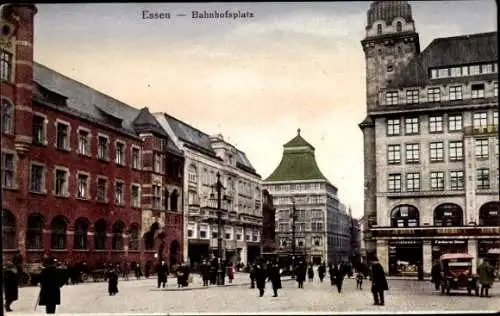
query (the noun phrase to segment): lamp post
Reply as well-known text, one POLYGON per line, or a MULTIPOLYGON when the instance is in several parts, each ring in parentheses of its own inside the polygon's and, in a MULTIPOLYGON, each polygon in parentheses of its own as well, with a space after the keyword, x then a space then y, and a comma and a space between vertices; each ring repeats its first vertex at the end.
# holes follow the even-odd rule
POLYGON ((294 197, 291 198, 292 202, 292 278, 296 277, 295 276, 295 265, 296 247, 296 235, 295 237, 296 229, 295 225, 296 217, 296 205, 294 197))
MULTIPOLYGON (((222 231, 223 222, 222 217, 222 201, 230 202, 230 198, 226 195, 222 196, 222 190, 225 189, 223 185, 220 180, 220 174, 218 171, 217 175, 217 180, 215 184, 212 188, 215 186, 217 203, 217 225, 218 229, 217 250, 218 261, 217 274, 217 285, 224 285, 224 273, 222 263, 223 253, 222 240, 223 242, 222 231)), ((213 191, 210 195, 210 200, 214 200, 215 198, 213 191)))

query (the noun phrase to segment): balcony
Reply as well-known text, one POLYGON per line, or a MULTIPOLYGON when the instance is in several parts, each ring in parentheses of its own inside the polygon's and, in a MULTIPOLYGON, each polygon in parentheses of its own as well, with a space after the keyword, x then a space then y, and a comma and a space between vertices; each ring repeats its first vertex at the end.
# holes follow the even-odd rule
POLYGON ((466 136, 480 136, 493 134, 497 134, 498 132, 498 125, 486 125, 488 126, 478 127, 467 126, 463 129, 465 137, 466 136))
POLYGON ((482 236, 489 235, 496 236, 500 235, 500 227, 496 226, 467 226, 445 227, 428 226, 426 227, 372 227, 370 230, 372 237, 388 239, 396 239, 400 237, 409 237, 421 239, 432 237, 451 236, 482 236))

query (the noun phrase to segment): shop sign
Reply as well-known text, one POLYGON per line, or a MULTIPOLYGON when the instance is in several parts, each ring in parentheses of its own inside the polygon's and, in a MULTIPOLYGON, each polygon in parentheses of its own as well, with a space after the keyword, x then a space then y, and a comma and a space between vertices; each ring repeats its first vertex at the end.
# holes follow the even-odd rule
POLYGON ((450 244, 459 245, 464 245, 466 244, 466 240, 436 240, 432 242, 436 245, 452 245, 450 244))
POLYGON ((415 240, 400 240, 396 241, 390 241, 390 244, 393 245, 397 246, 398 245, 417 245, 421 244, 421 241, 415 240))
POLYGON ((490 216, 497 216, 498 215, 498 211, 496 210, 490 210, 489 213, 490 216))
POLYGON ((400 208, 400 216, 403 217, 408 217, 408 209, 406 208, 400 208))

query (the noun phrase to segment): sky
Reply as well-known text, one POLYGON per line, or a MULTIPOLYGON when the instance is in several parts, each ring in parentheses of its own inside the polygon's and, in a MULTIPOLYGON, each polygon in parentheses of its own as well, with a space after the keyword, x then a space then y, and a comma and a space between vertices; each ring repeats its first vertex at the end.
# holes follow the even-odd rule
MULTIPOLYGON (((148 106, 151 112, 166 112, 210 135, 222 133, 225 139, 246 153, 250 161, 264 180, 278 166, 283 152, 283 145, 295 136, 299 127, 302 136, 316 148, 316 158, 322 173, 338 188, 340 201, 350 206, 355 217, 363 215, 363 149, 362 134, 358 125, 366 116, 365 61, 360 41, 364 38, 370 2, 229 3, 166 3, 142 4, 124 3, 102 4, 40 4, 35 19, 35 57, 36 61, 139 109, 148 106), (191 11, 211 11, 251 12, 254 17, 234 19, 193 19, 191 11), (143 10, 170 13, 172 19, 143 19, 143 10), (176 17, 183 13, 188 16, 176 17)), ((493 31, 497 31, 496 3, 491 0, 472 1, 410 1, 422 51, 434 38, 493 31)))

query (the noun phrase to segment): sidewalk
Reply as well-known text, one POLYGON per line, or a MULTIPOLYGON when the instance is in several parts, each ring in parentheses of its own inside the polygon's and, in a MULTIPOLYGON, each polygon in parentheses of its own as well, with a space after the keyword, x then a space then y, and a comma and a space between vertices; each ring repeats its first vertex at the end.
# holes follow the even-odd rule
MULTIPOLYGON (((204 289, 225 287, 242 286, 250 286, 251 282, 248 273, 236 272, 232 283, 229 283, 228 279, 226 276, 224 285, 210 285, 207 287, 203 287, 203 282, 201 276, 197 273, 193 274, 193 282, 187 287, 177 287, 177 281, 175 277, 169 277, 166 288, 161 288, 151 289, 151 291, 181 291, 200 290, 204 289)), ((290 276, 286 276, 281 278, 282 283, 283 282, 292 280, 290 276)))

